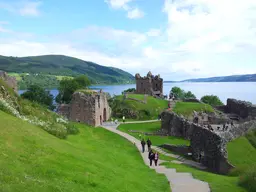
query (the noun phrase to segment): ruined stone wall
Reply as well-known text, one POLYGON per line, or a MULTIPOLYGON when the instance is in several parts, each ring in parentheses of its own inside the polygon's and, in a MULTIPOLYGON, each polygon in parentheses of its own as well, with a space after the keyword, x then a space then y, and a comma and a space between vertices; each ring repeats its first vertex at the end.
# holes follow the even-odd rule
POLYGON ((70 105, 70 120, 79 122, 83 122, 90 125, 94 126, 96 125, 95 118, 95 98, 89 95, 90 94, 85 94, 78 92, 77 92, 73 94, 72 99, 70 105))
POLYGON ((15 77, 12 77, 8 76, 8 74, 6 72, 2 71, 0 71, 0 78, 4 80, 8 86, 12 88, 13 90, 17 92, 18 90, 17 81, 15 77))
POLYGON ((161 114, 162 121, 161 126, 161 130, 168 132, 169 135, 181 137, 185 138, 190 140, 191 145, 190 147, 192 152, 192 156, 195 161, 200 162, 204 165, 208 167, 211 171, 224 174, 228 172, 233 166, 228 163, 227 159, 226 144, 226 140, 221 136, 205 128, 191 122, 179 116, 172 112, 166 111, 161 114))
POLYGON ((99 93, 96 95, 95 108, 95 126, 97 126, 101 125, 101 123, 106 121, 110 118, 111 114, 111 108, 109 106, 105 93, 99 93))
POLYGON ((208 167, 208 169, 214 172, 222 174, 227 174, 229 171, 233 166, 229 163, 227 159, 226 142, 222 137, 215 133, 207 129, 203 128, 199 126, 193 126, 193 131, 190 137, 190 145, 192 153, 192 158, 197 161, 208 167))
POLYGON ((226 143, 227 142, 231 141, 239 137, 244 135, 249 132, 249 131, 254 130, 256 129, 256 120, 250 120, 252 121, 248 121, 237 125, 233 127, 227 132, 221 132, 218 134, 222 136, 221 137, 225 139, 226 143))
POLYGON ((226 108, 227 106, 227 112, 230 113, 234 113, 238 115, 243 118, 247 118, 249 117, 256 118, 256 106, 251 104, 251 103, 234 99, 229 99, 228 98, 226 108))
POLYGON ((153 91, 160 91, 161 95, 163 92, 163 79, 159 78, 153 78, 152 81, 152 85, 153 91))
POLYGON ((59 114, 64 116, 73 121, 81 122, 94 126, 100 126, 102 122, 106 121, 110 118, 111 114, 111 109, 108 104, 106 93, 101 92, 95 93, 89 93, 77 92, 73 94, 70 104, 63 104, 58 107, 57 111, 59 114))
POLYGON ((193 123, 184 118, 183 118, 172 112, 166 111, 164 111, 161 115, 161 129, 166 131, 172 136, 182 137, 189 140, 193 130, 193 123))
POLYGON ((70 105, 68 104, 62 104, 58 106, 57 110, 58 114, 62 115, 63 116, 68 118, 69 120, 70 116, 70 105))
POLYGON ((150 71, 145 77, 142 77, 138 74, 135 75, 136 81, 136 93, 139 94, 144 94, 153 95, 155 91, 156 92, 159 92, 161 95, 163 92, 163 80, 159 75, 157 76, 153 76, 150 71))
POLYGON ((141 79, 136 79, 136 93, 139 94, 146 94, 151 95, 152 93, 152 88, 151 79, 147 78, 139 78, 141 79))

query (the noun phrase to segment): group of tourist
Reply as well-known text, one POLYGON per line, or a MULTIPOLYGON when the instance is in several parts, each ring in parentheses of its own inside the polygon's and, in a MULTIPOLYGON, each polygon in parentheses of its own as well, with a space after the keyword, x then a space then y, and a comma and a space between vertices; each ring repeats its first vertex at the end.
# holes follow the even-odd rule
POLYGON ((158 152, 155 152, 151 149, 152 143, 149 138, 148 138, 146 142, 145 143, 144 137, 141 141, 142 149, 142 153, 146 152, 145 151, 145 147, 147 143, 147 145, 149 154, 148 153, 148 158, 150 162, 150 166, 152 166, 153 160, 155 164, 156 167, 158 162, 159 156, 158 152))

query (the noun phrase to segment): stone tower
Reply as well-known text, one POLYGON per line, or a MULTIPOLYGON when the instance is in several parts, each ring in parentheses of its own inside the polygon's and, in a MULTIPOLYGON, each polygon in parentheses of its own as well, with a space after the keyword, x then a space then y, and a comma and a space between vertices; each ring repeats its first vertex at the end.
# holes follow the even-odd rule
POLYGON ((163 94, 163 79, 159 77, 161 75, 153 76, 151 72, 149 71, 147 75, 148 76, 143 77, 139 76, 141 75, 137 73, 135 76, 136 82, 136 93, 139 94, 146 94, 154 96, 162 96, 163 94))

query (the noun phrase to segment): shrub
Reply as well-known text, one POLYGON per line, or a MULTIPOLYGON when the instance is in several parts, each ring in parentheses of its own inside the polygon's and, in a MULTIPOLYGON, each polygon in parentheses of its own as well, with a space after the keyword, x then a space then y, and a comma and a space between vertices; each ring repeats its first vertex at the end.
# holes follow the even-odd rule
POLYGON ((47 91, 43 88, 37 85, 31 85, 25 93, 21 94, 21 97, 29 100, 33 102, 37 102, 48 107, 48 108, 53 110, 54 109, 53 102, 53 95, 51 95, 49 91, 47 91))
POLYGON ((249 192, 255 192, 256 190, 256 165, 247 170, 245 172, 240 175, 239 180, 239 185, 245 188, 249 192))
POLYGON ((130 88, 128 89, 123 91, 122 94, 127 93, 132 93, 136 92, 136 89, 134 88, 130 88))
POLYGON ((72 123, 68 123, 66 126, 68 135, 69 134, 73 134, 74 135, 79 133, 79 129, 72 123))
POLYGON ((202 97, 201 100, 203 102, 212 106, 224 105, 223 104, 223 103, 219 98, 218 96, 212 95, 206 95, 202 97))
POLYGON ((173 87, 171 90, 170 95, 175 95, 173 96, 177 99, 196 99, 196 96, 190 91, 187 92, 182 89, 178 87, 173 87))

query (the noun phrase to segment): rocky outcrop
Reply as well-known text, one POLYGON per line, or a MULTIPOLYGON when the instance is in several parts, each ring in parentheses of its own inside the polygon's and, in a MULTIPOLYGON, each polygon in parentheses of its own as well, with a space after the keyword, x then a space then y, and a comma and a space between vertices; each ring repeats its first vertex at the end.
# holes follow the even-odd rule
POLYGON ((12 77, 8 76, 8 74, 6 72, 2 71, 0 71, 0 79, 1 79, 10 87, 16 92, 18 91, 17 81, 15 77, 12 77))
POLYGON ((83 122, 90 125, 95 126, 99 126, 103 123, 102 122, 106 121, 110 118, 111 112, 111 110, 108 104, 106 93, 104 93, 100 91, 101 92, 93 92, 89 93, 83 92, 77 92, 73 94, 70 104, 63 104, 58 107, 57 112, 62 115, 66 117, 70 120, 79 122, 83 122))

